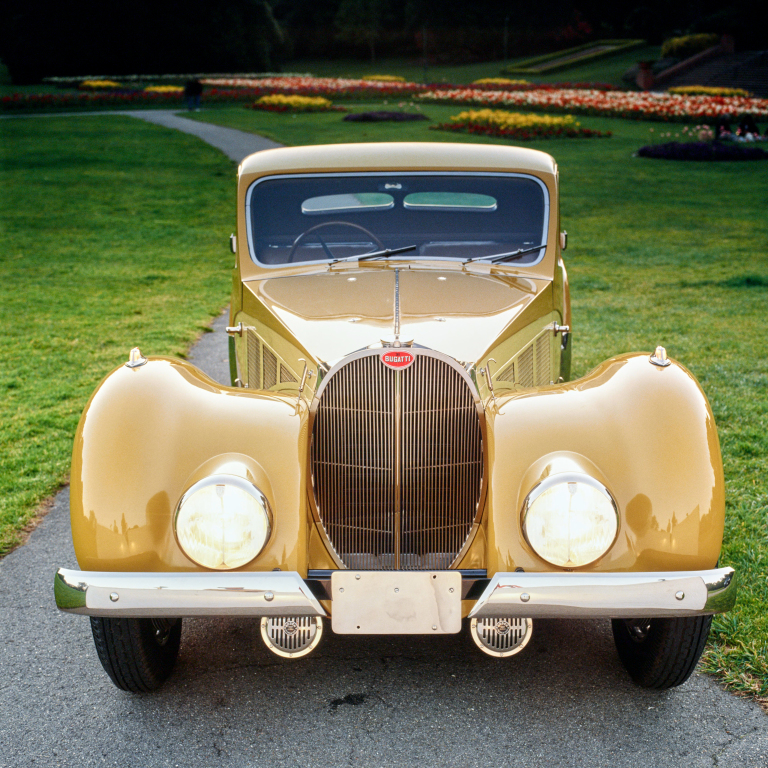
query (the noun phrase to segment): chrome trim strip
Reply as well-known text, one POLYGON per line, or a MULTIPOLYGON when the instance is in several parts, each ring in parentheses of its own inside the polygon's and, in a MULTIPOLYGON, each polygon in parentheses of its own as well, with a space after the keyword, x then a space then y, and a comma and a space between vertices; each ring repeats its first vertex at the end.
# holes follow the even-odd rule
POLYGON ((395 384, 394 419, 395 434, 394 439, 394 447, 395 451, 394 464, 394 547, 395 562, 394 567, 396 571, 401 569, 402 525, 401 515, 402 511, 402 387, 402 374, 399 370, 394 373, 395 384))
POLYGON ((61 611, 92 616, 125 617, 270 616, 328 616, 298 572, 236 572, 220 573, 103 572, 62 569, 57 570, 54 580, 54 589, 57 606, 61 611))
MULTIPOLYGON (((464 367, 453 358, 443 353, 417 345, 406 347, 413 354, 424 355, 436 358, 448 364, 456 370, 466 382, 474 399, 477 410, 483 424, 485 414, 482 401, 479 394, 476 382, 472 378, 464 367)), ((316 413, 322 393, 331 377, 347 364, 359 358, 371 355, 380 355, 385 348, 382 346, 373 348, 363 348, 341 359, 333 365, 329 371, 324 374, 322 381, 316 389, 311 405, 312 416, 316 413)), ((312 426, 310 422, 310 431, 312 426)))
POLYGON ((590 618, 634 618, 688 616, 726 612, 732 608, 736 600, 737 582, 733 568, 721 568, 701 571, 618 573, 496 573, 470 613, 469 617, 590 618))
POLYGON ((399 268, 394 269, 395 274, 394 297, 394 332, 395 346, 399 346, 400 342, 400 303, 399 280, 399 268))
MULTIPOLYGON (((542 252, 536 260, 527 264, 518 264, 512 266, 525 267, 535 266, 542 261, 548 248, 547 233, 549 225, 551 204, 549 191, 545 183, 532 173, 500 172, 422 171, 383 171, 372 170, 363 172, 295 173, 274 174, 261 177, 251 183, 246 192, 245 204, 247 245, 250 258, 257 265, 266 269, 274 269, 285 268, 285 264, 268 265, 256 260, 253 244, 252 222, 250 213, 252 193, 255 187, 264 181, 297 178, 318 178, 386 176, 455 176, 523 178, 536 182, 542 190, 544 201, 543 225, 541 242, 543 243, 542 252)), ((447 261, 459 263, 458 259, 447 259, 443 257, 415 257, 406 255, 406 260, 420 260, 447 261)), ((328 259, 307 262, 308 265, 330 265, 333 261, 328 259)))

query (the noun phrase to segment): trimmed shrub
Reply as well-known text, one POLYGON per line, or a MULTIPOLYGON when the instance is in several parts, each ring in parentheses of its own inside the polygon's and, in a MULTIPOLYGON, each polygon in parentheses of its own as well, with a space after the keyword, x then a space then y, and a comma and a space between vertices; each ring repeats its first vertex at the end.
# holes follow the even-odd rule
POLYGON ((719 36, 715 34, 700 33, 667 39, 662 45, 661 50, 661 58, 672 58, 685 59, 703 51, 717 44, 719 40, 719 36))
POLYGON ((665 144, 646 146, 641 148, 636 154, 640 157, 673 160, 704 161, 734 161, 759 160, 768 158, 768 153, 758 147, 741 145, 733 143, 709 142, 692 142, 686 143, 670 142, 665 144))

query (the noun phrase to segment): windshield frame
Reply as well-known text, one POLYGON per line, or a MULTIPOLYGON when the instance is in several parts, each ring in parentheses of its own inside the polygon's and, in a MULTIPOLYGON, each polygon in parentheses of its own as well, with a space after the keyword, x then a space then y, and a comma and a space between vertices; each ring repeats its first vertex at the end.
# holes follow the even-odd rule
MULTIPOLYGON (((305 179, 310 178, 355 178, 420 176, 427 177, 473 177, 520 178, 536 182, 543 192, 543 220, 540 255, 533 261, 524 263, 513 262, 516 268, 526 268, 536 266, 544 259, 548 245, 547 235, 550 223, 551 209, 549 190, 543 180, 531 173, 511 172, 441 171, 415 171, 401 170, 395 171, 317 172, 311 173, 282 173, 265 175, 253 181, 247 189, 245 199, 245 216, 248 251, 251 261, 260 268, 269 270, 282 269, 292 265, 263 263, 257 259, 253 239, 253 227, 251 213, 251 201, 253 192, 258 185, 269 180, 305 179)), ((399 260, 434 262, 462 263, 459 259, 441 256, 429 256, 408 253, 383 259, 388 261, 399 260)), ((301 262, 308 267, 333 264, 337 261, 326 258, 301 262)))

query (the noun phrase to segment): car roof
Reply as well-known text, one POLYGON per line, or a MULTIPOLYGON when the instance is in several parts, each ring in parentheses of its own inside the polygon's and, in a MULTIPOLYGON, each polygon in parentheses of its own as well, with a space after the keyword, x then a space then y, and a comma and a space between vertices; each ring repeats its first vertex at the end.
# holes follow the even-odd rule
POLYGON ((375 171, 408 171, 431 170, 437 171, 520 172, 546 176, 558 173, 556 163, 549 154, 536 150, 505 146, 484 144, 409 142, 390 142, 386 143, 367 143, 316 145, 265 150, 246 157, 239 166, 239 175, 255 177, 278 173, 291 173, 375 171))

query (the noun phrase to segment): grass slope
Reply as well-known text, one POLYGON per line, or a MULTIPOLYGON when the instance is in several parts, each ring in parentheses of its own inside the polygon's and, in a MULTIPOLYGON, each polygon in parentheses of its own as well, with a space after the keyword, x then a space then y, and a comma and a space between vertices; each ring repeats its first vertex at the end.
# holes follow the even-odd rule
MULTIPOLYGON (((768 334, 764 331, 768 302, 768 217, 768 176, 760 163, 691 163, 633 158, 632 153, 659 130, 658 124, 583 117, 583 127, 614 131, 612 139, 570 139, 524 143, 555 155, 560 167, 562 224, 571 233, 566 258, 572 287, 574 336, 574 376, 580 376, 611 355, 663 345, 698 377, 713 407, 722 446, 727 486, 727 521, 721 562, 738 569, 741 595, 733 613, 716 617, 703 667, 739 690, 768 699, 768 524, 768 334)), ((199 119, 261 133, 287 145, 386 140, 510 142, 431 131, 425 123, 375 124, 345 123, 338 114, 290 115, 235 108, 201 113, 199 119)), ((436 123, 460 110, 426 104, 422 110, 436 123)), ((659 441, 665 438, 660 424, 659 441)))
POLYGON ((0 554, 13 546, 41 500, 56 490, 68 474, 74 432, 84 405, 100 379, 125 359, 131 346, 139 345, 145 353, 182 355, 227 300, 231 261, 226 240, 234 225, 234 167, 220 153, 195 139, 129 118, 87 116, 1 120, 0 217, 2 244, 0 259, 0 554))
MULTIPOLYGON (((374 74, 398 75, 410 81, 435 83, 440 82, 467 84, 484 77, 498 77, 505 66, 525 59, 512 57, 508 62, 496 61, 457 65, 429 66, 425 75, 422 63, 415 59, 387 59, 373 65, 362 61, 335 61, 311 59, 293 61, 286 64, 286 69, 298 73, 310 73, 317 76, 342 77, 361 77, 374 74)), ((548 74, 526 76, 508 75, 507 77, 527 80, 537 83, 570 82, 603 82, 627 88, 621 77, 627 69, 641 60, 654 60, 660 57, 660 46, 646 46, 607 58, 583 63, 575 63, 572 67, 548 74)))

